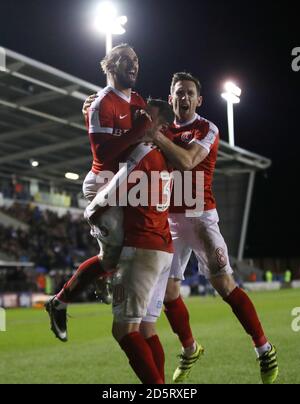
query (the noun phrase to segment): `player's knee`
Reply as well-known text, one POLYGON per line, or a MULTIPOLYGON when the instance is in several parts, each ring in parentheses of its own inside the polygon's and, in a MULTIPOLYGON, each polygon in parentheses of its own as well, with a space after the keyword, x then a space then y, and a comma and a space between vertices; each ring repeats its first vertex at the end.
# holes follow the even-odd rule
POLYGON ((112 334, 114 338, 117 342, 121 342, 122 338, 129 334, 134 332, 138 332, 140 324, 138 323, 117 322, 116 322, 114 320, 112 327, 112 334))
POLYGON ((221 276, 214 278, 212 278, 211 281, 212 285, 222 298, 224 298, 228 297, 237 286, 235 281, 232 275, 226 275, 221 276))
POLYGON ((124 336, 125 336, 130 333, 129 332, 125 324, 121 323, 114 322, 112 326, 112 334, 114 338, 117 342, 120 342, 124 336))
POLYGON ((169 279, 168 281, 166 290, 165 295, 164 302, 169 302, 177 299, 180 295, 180 284, 181 284, 180 280, 174 279, 169 279))
POLYGON ((140 332, 145 339, 148 339, 157 334, 156 329, 155 322, 142 321, 140 327, 140 332))

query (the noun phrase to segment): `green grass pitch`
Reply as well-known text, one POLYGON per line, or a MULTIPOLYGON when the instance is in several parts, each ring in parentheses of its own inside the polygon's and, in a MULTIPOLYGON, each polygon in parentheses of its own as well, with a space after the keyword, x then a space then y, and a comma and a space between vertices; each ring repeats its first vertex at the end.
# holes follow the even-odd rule
MULTIPOLYGON (((0 332, 0 383, 76 383, 111 384, 117 383, 132 384, 139 382, 127 363, 125 356, 111 336, 111 307, 101 304, 70 305, 69 313, 72 317, 69 321, 69 342, 64 344, 56 339, 50 331, 47 314, 41 310, 33 309, 12 309, 7 311, 7 332, 0 332)), ((192 371, 189 382, 194 384, 240 384, 244 383, 253 384, 260 383, 259 371, 251 341, 232 314, 230 308, 219 298, 205 297, 207 298, 193 297, 186 300, 190 313, 194 335, 205 348, 205 355, 192 371)), ((300 332, 292 331, 291 324, 293 319, 291 312, 294 307, 300 307, 300 292, 296 290, 284 290, 275 292, 252 293, 251 297, 255 304, 268 337, 278 347, 280 372, 278 384, 300 384, 300 332)), ((177 364, 177 356, 180 351, 180 344, 170 328, 163 314, 158 323, 159 334, 165 349, 166 359, 166 382, 171 383, 172 374, 177 364)))

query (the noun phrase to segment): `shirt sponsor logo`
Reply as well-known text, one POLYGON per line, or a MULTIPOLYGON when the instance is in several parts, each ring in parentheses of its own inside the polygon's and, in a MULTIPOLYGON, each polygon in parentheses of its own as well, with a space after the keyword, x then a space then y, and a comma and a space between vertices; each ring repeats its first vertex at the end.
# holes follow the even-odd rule
POLYGON ((118 137, 123 135, 125 134, 130 130, 128 129, 117 129, 115 128, 113 132, 114 137, 115 136, 119 136, 118 137))

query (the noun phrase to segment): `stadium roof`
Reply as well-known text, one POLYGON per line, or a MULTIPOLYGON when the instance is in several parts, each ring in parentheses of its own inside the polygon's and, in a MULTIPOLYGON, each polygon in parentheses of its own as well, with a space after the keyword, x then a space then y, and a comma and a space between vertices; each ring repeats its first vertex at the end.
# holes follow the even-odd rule
MULTIPOLYGON (((91 155, 89 143, 81 112, 83 102, 89 94, 98 92, 101 88, 44 64, 4 48, 0 48, 6 59, 6 67, 0 70, 0 173, 9 175, 18 173, 21 177, 35 178, 66 186, 72 183, 63 176, 67 172, 79 173, 80 177, 77 184, 81 184, 85 174, 89 171, 91 164, 91 155), (37 160, 39 164, 38 170, 31 166, 30 160, 37 160)), ((271 160, 236 147, 232 149, 227 142, 221 141, 217 166, 217 172, 230 175, 237 173, 254 171, 269 168, 271 160)), ((76 184, 73 180, 72 185, 76 184)))

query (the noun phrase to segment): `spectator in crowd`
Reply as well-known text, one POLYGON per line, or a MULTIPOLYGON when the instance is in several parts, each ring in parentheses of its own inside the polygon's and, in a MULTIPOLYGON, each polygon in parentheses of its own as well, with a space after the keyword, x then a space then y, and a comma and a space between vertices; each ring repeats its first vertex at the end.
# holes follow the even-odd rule
POLYGON ((269 270, 267 270, 265 274, 266 282, 271 283, 273 280, 273 273, 269 270))
POLYGON ((292 278, 292 274, 290 270, 288 269, 287 269, 284 274, 284 283, 287 284, 291 283, 292 278))
POLYGON ((59 218, 55 212, 47 210, 43 212, 37 207, 30 205, 13 204, 10 208, 5 209, 5 213, 12 216, 22 222, 29 225, 28 231, 6 227, 0 224, 0 251, 18 261, 31 261, 40 266, 46 267, 48 271, 54 268, 72 269, 75 262, 82 261, 88 256, 95 254, 97 250, 97 245, 93 242, 89 232, 89 226, 81 219, 75 219, 69 214, 59 218))

